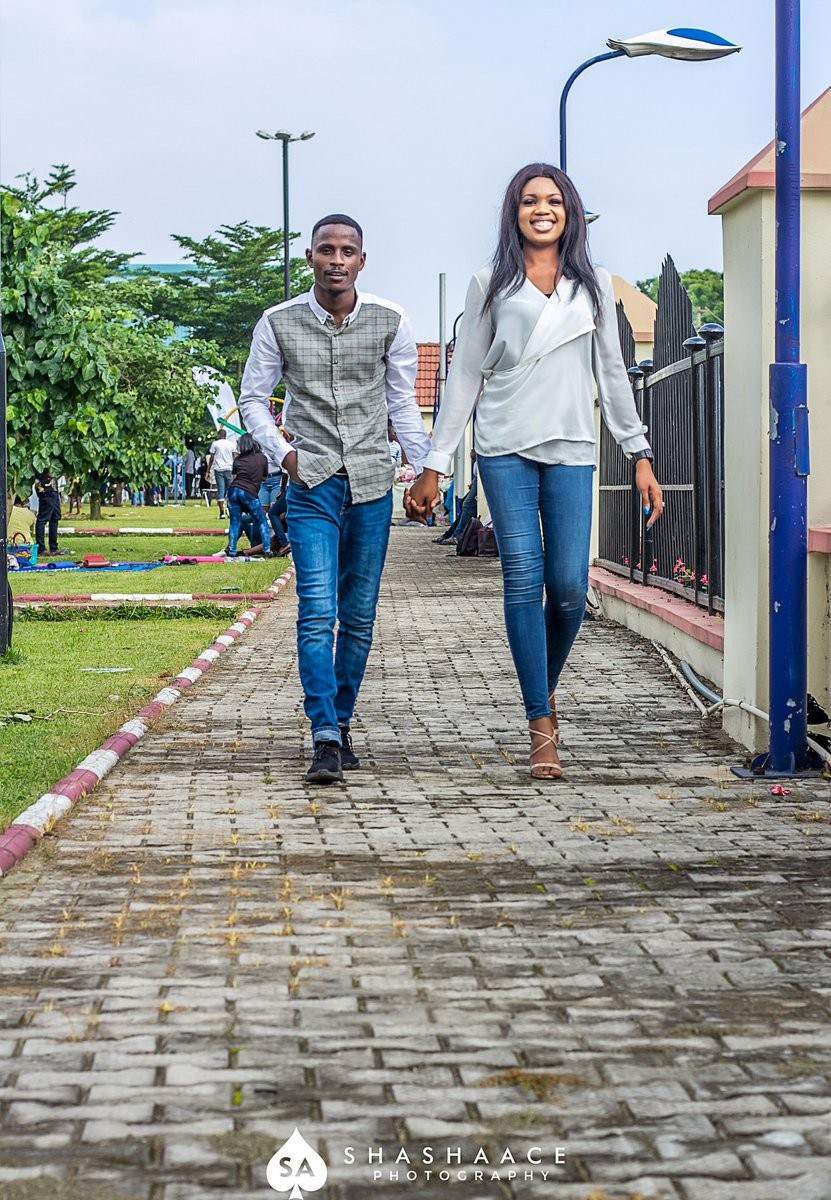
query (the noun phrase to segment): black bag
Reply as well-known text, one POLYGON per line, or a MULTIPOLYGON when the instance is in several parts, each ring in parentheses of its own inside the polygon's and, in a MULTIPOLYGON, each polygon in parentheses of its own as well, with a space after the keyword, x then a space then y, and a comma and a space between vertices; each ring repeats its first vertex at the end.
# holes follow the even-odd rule
POLYGON ((457 540, 456 551, 457 556, 477 556, 479 552, 478 543, 478 533, 484 528, 481 521, 478 517, 472 517, 467 524, 461 537, 457 540))
POLYGON ((477 548, 478 556, 483 557, 499 557, 499 551, 493 526, 489 524, 480 528, 477 532, 477 548))

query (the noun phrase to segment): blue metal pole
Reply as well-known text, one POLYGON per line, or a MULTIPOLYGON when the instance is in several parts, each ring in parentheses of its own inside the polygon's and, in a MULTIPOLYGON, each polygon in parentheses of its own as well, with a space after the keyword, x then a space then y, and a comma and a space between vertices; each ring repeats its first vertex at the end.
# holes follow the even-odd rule
POLYGON ((573 84, 580 74, 594 64, 623 56, 626 52, 622 50, 616 50, 593 57, 581 64, 569 77, 562 91, 559 104, 560 156, 559 166, 563 172, 567 172, 567 141, 566 118, 566 106, 568 95, 573 84))
POLYGON ((806 365, 800 363, 800 0, 776 0, 776 99, 775 170, 776 245, 775 276, 776 297, 775 360, 770 369, 770 431, 769 636, 770 736, 769 753, 754 765, 768 774, 789 775, 814 765, 807 743, 807 479, 809 472, 809 450, 806 365))

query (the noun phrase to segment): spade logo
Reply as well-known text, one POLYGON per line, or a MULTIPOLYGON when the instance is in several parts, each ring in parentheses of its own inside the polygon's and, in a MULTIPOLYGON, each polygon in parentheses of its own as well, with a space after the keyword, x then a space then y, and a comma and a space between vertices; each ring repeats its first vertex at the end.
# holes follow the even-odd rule
POLYGON ((327 1178, 327 1166, 323 1159, 303 1137, 297 1127, 292 1134, 273 1156, 267 1165, 266 1176, 269 1186, 277 1192, 289 1193, 289 1200, 303 1200, 304 1192, 315 1192, 323 1187, 327 1178))

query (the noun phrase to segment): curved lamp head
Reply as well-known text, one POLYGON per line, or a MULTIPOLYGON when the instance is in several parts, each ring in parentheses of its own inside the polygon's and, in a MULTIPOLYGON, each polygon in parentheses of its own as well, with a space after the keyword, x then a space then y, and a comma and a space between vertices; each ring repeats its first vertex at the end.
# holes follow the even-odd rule
POLYGON ((692 28, 678 28, 659 30, 626 39, 608 39, 607 44, 611 49, 621 51, 629 57, 653 55, 690 61, 701 61, 720 58, 740 51, 741 47, 709 31, 692 28))

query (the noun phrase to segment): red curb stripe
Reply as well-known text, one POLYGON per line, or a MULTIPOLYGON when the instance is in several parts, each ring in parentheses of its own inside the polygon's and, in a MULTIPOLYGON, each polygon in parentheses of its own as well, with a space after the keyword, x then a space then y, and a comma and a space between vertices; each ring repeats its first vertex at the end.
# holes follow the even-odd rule
POLYGON ((39 838, 39 832, 28 825, 21 824, 11 826, 4 834, 0 835, 0 873, 5 874, 31 850, 39 838))

